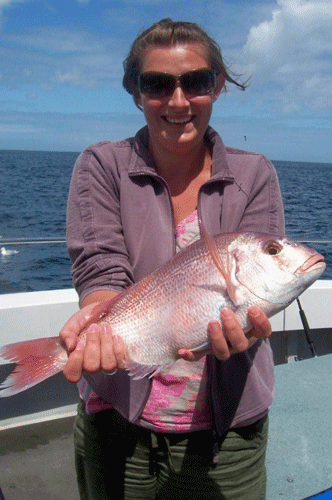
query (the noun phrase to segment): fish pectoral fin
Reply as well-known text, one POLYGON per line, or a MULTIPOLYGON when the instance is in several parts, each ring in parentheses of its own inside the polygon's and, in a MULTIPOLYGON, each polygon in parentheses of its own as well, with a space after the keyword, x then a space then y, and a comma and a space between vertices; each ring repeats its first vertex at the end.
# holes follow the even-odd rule
POLYGON ((147 365, 141 364, 137 362, 131 361, 126 362, 126 369, 131 377, 135 380, 138 380, 147 377, 151 378, 170 366, 175 362, 172 361, 162 365, 147 365))
POLYGON ((190 349, 193 352, 199 352, 204 351, 210 348, 211 347, 211 343, 208 339, 207 341, 200 345, 194 348, 190 349))
POLYGON ((226 253, 226 267, 224 264, 218 251, 218 249, 214 239, 209 235, 205 229, 203 224, 201 224, 202 231, 203 237, 207 246, 210 255, 213 262, 218 270, 225 281, 226 289, 228 295, 233 304, 236 306, 238 305, 236 294, 236 287, 232 281, 232 277, 234 273, 232 273, 232 269, 234 266, 233 257, 228 250, 226 253))

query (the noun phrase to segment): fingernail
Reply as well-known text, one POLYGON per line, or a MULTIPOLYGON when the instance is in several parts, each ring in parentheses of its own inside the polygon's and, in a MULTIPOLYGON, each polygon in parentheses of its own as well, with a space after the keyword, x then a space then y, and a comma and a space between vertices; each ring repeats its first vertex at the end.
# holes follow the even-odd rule
POLYGON ((98 326, 94 323, 92 324, 91 324, 88 330, 89 334, 93 334, 92 335, 96 334, 97 330, 98 330, 98 326))
POLYGON ((215 320, 213 320, 209 322, 208 327, 209 325, 209 330, 213 332, 214 334, 214 332, 218 332, 220 328, 220 324, 215 320))
POLYGON ((229 309, 225 308, 227 309, 222 309, 221 311, 221 315, 222 319, 231 319, 233 315, 233 312, 229 309))
POLYGON ((65 342, 66 349, 69 353, 70 352, 74 349, 74 343, 72 339, 66 339, 65 342))
POLYGON ((260 309, 257 307, 253 306, 251 307, 249 312, 250 316, 254 317, 258 317, 260 314, 260 309))
POLYGON ((82 351, 84 348, 85 343, 84 341, 79 339, 76 346, 75 350, 78 351, 82 351))

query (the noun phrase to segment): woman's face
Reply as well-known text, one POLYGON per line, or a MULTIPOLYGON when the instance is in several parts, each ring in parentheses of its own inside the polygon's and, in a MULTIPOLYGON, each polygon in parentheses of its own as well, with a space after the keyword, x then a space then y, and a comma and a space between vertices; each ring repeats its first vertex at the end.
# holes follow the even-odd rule
MULTIPOLYGON (((150 148, 155 155, 165 152, 180 153, 188 152, 202 144, 204 135, 210 120, 213 104, 219 95, 224 83, 223 76, 217 75, 217 87, 205 95, 197 96, 185 93, 178 83, 171 95, 158 98, 145 96, 137 90, 136 101, 142 107, 150 133, 150 148)), ((143 58, 141 73, 153 71, 167 73, 178 76, 193 70, 209 68, 204 49, 198 44, 185 44, 171 47, 153 47, 146 49, 143 58)))

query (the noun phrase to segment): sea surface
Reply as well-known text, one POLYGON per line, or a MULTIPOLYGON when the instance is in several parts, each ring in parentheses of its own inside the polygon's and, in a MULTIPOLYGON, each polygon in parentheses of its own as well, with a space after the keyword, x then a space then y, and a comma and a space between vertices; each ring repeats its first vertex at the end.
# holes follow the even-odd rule
MULTIPOLYGON (((79 153, 0 150, 0 294, 27 291, 62 289, 71 287, 70 263, 64 243, 30 244, 6 244, 4 240, 9 238, 48 239, 64 239, 67 195, 73 166, 79 153)), ((327 263, 327 269, 322 278, 332 280, 332 164, 273 161, 278 173, 285 207, 286 231, 288 236, 301 241, 320 241, 310 244, 324 255, 327 263)))

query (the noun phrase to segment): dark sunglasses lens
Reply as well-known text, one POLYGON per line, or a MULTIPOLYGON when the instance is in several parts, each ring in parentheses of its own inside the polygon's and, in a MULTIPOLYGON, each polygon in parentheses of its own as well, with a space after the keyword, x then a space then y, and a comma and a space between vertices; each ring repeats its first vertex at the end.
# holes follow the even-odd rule
POLYGON ((139 76, 138 83, 140 92, 145 95, 152 98, 158 98, 168 96, 173 93, 178 80, 184 92, 194 95, 205 95, 215 88, 216 78, 214 71, 202 69, 204 70, 195 70, 181 75, 178 79, 172 75, 164 73, 143 73, 139 76))
POLYGON ((159 97, 167 95, 173 92, 175 85, 175 79, 172 75, 162 74, 146 74, 142 73, 139 78, 139 88, 141 93, 148 96, 155 97, 159 97))
POLYGON ((215 76, 213 72, 208 70, 203 70, 201 71, 195 71, 182 75, 181 79, 181 83, 184 90, 189 93, 195 95, 202 95, 206 94, 212 90, 215 86, 215 76))

